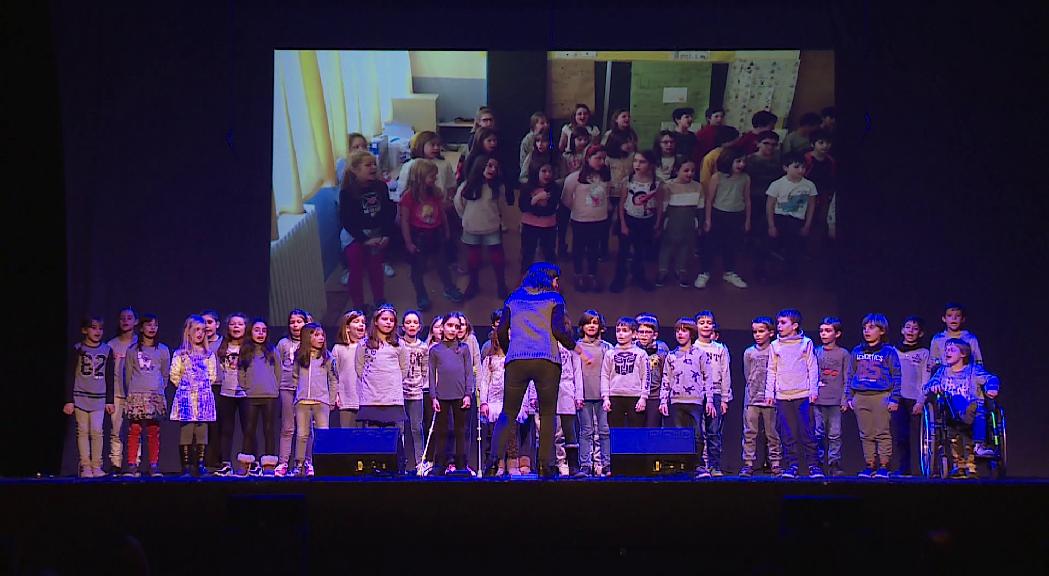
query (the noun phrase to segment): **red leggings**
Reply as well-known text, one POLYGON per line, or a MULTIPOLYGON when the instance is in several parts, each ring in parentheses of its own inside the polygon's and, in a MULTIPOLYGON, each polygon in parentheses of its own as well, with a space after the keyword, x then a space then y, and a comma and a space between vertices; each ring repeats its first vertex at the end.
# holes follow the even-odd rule
MULTIPOLYGON (((496 274, 497 278, 503 278, 505 271, 505 257, 502 245, 496 245, 488 246, 489 256, 492 266, 496 274)), ((481 267, 483 262, 481 245, 467 245, 468 271, 475 275, 481 267)))
POLYGON ((384 281, 383 266, 385 249, 378 249, 373 252, 373 248, 362 243, 355 241, 345 248, 344 254, 349 275, 348 284, 348 290, 354 307, 360 307, 364 305, 363 281, 364 275, 368 274, 373 300, 377 302, 384 299, 384 281))
POLYGON ((129 458, 135 458, 138 451, 141 435, 142 426, 146 425, 149 464, 154 465, 159 463, 160 429, 158 420, 144 420, 142 421, 131 421, 129 425, 128 444, 128 452, 129 458))

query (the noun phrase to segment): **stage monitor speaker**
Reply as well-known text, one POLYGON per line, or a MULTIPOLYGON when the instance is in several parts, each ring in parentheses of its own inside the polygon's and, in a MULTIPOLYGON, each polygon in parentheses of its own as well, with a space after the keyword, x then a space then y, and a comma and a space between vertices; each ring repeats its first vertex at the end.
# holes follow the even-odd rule
POLYGON ((611 461, 613 473, 618 476, 648 476, 691 473, 695 470, 697 462, 696 442, 693 428, 612 428, 610 432, 611 454, 611 461))
POLYGON ((394 427, 388 428, 350 428, 314 429, 315 439, 313 455, 313 462, 318 476, 347 476, 381 474, 397 474, 397 458, 398 429, 394 427))

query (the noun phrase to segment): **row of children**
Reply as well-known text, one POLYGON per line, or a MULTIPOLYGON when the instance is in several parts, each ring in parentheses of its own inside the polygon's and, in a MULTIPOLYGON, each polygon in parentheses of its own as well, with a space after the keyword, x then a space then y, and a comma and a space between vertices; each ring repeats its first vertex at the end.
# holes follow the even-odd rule
POLYGON ((654 289, 643 268, 650 255, 658 260, 655 286, 664 286, 673 272, 682 287, 705 288, 710 279, 714 255, 721 254, 724 281, 740 289, 748 286, 738 272, 736 255, 747 233, 755 240, 755 272, 761 282, 767 281, 768 238, 780 243, 787 275, 795 274, 805 238, 816 227, 834 235, 835 163, 829 152, 833 139, 831 130, 809 131, 790 140, 790 153, 780 155, 776 116, 764 110, 753 115, 753 128, 744 134, 723 124, 724 109, 708 109, 709 125, 696 134, 690 132, 694 111, 687 107, 672 112, 677 130, 662 130, 650 149, 643 149, 626 110, 615 111, 613 128, 603 135, 589 123, 589 107, 578 105, 572 123, 562 127, 557 151, 553 148, 547 116, 539 111, 531 116, 531 131, 520 141, 519 174, 503 155, 493 111, 482 107, 468 152, 459 158, 458 177, 442 155, 442 143, 436 132, 422 131, 412 140, 411 160, 402 166, 395 191, 391 196, 362 135, 351 135, 351 151, 340 189, 340 215, 352 305, 364 308, 363 278, 368 275, 374 303, 383 304, 385 255, 391 243, 403 244, 419 309, 426 312, 432 304, 424 280, 427 263, 434 259, 445 297, 454 304, 476 296, 480 290, 479 273, 487 250, 499 297, 508 294, 500 199, 521 209, 521 272, 535 261, 538 249, 546 262, 568 254, 568 233, 571 229, 575 285, 578 291, 602 291, 597 264, 608 257, 610 234, 620 239, 611 291, 623 291, 629 273, 643 290, 654 289), (453 277, 461 244, 466 247, 468 284, 461 292, 453 277), (699 272, 692 281, 689 274, 693 253, 700 256, 699 272), (803 146, 802 136, 813 144, 803 146))
MULTIPOLYGON (((456 311, 431 320, 427 339, 421 339, 422 313, 409 310, 399 320, 393 307, 381 306, 368 318, 358 309, 342 315, 331 350, 324 331, 304 310, 289 314, 288 335, 272 346, 266 321, 232 313, 225 321, 225 337, 219 334, 218 314, 211 311, 186 318, 181 346, 172 354, 157 339, 158 321, 154 315, 121 310, 119 336, 103 344, 101 318, 87 318, 82 325, 83 340, 74 346, 65 413, 75 415, 81 477, 101 476, 103 418, 108 413, 112 421, 111 453, 114 474, 121 474, 121 421, 129 421, 127 474, 140 475, 139 442, 145 428, 150 474, 159 475, 159 421, 169 413, 165 391, 168 381, 176 387, 169 418, 180 423, 180 454, 184 473, 205 473, 204 448, 208 443, 208 423, 218 423, 221 476, 231 472, 233 430, 239 422, 244 443, 238 460, 254 475, 269 470, 281 477, 291 468, 292 475, 312 475, 310 430, 328 427, 334 413, 341 427, 396 427, 402 438, 401 467, 445 472, 450 418, 454 424, 455 468, 466 471, 466 429, 476 384, 478 409, 489 430, 502 412, 503 353, 495 335, 501 317, 493 313, 491 338, 481 349, 468 318, 456 311), (424 453, 425 424, 435 421, 434 445, 424 453), (281 428, 279 453, 273 428, 279 404, 281 428), (260 451, 256 437, 261 418, 264 440, 260 451)), ((883 316, 871 313, 862 322, 864 343, 848 352, 838 345, 842 325, 833 317, 820 322, 818 347, 800 331, 801 315, 793 309, 753 320, 754 345, 744 352, 745 398, 742 477, 754 473, 757 439, 763 429, 772 472, 789 479, 807 464, 809 476, 821 477, 825 461, 833 474, 841 474, 841 413, 855 410, 867 466, 861 475, 886 476, 895 445, 899 474, 910 475, 910 420, 920 412, 927 394, 944 393, 970 426, 977 456, 989 454, 983 443, 983 399, 997 396, 998 380, 983 369, 977 339, 962 328, 964 312, 960 305, 949 304, 943 318, 947 329, 933 338, 930 351, 919 344, 924 332, 920 318, 907 318, 898 348, 884 344, 889 325, 883 316)), ((676 321, 674 351, 657 339, 660 324, 654 316, 622 317, 615 323, 615 346, 601 339, 606 325, 601 313, 589 309, 579 319, 580 345, 588 361, 563 348, 556 423, 564 439, 566 472, 577 477, 610 473, 609 426, 693 427, 703 463, 697 476, 721 475, 722 421, 733 398, 728 348, 717 340, 715 317, 709 310, 676 321)), ((523 423, 530 414, 525 407, 516 419, 523 423)))

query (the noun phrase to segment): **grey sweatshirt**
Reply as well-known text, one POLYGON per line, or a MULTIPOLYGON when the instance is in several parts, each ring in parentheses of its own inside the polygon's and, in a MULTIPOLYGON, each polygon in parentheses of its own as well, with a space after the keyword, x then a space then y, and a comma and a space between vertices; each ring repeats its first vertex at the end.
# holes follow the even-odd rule
POLYGON ((378 348, 369 348, 367 338, 358 345, 355 362, 359 379, 358 393, 361 406, 391 406, 404 404, 403 381, 408 373, 407 351, 403 347, 381 342, 378 348))
POLYGON ((112 404, 114 396, 114 381, 113 377, 114 363, 112 352, 107 344, 101 343, 96 347, 87 346, 81 342, 73 346, 68 363, 69 383, 66 389, 66 402, 74 404, 76 408, 87 411, 103 410, 106 404, 112 404))
POLYGON ((300 344, 300 340, 293 340, 289 336, 280 340, 276 347, 276 351, 281 369, 281 375, 279 381, 279 389, 295 391, 295 388, 292 377, 292 373, 294 364, 294 358, 300 344))
POLYGON ((403 381, 404 400, 422 400, 424 388, 428 387, 429 375, 428 347, 424 341, 418 338, 413 342, 409 342, 402 337, 399 344, 405 349, 408 360, 408 374, 403 381))
POLYGON ((930 376, 928 369, 930 361, 930 349, 918 346, 909 346, 901 343, 897 348, 897 353, 900 361, 901 377, 901 394, 904 399, 919 400, 923 398, 923 388, 930 376))
POLYGON ((128 342, 121 341, 119 337, 115 337, 108 341, 107 343, 111 350, 114 358, 114 393, 116 398, 124 398, 126 394, 125 388, 122 384, 122 380, 124 373, 124 362, 128 349, 137 342, 137 336, 133 336, 128 342))
POLYGON ((625 345, 618 345, 610 351, 604 355, 602 363, 602 388, 607 389, 610 396, 617 396, 647 399, 650 385, 649 366, 647 355, 644 351, 631 342, 625 345))
POLYGON ((731 385, 730 356, 727 346, 719 342, 713 341, 705 343, 697 339, 693 345, 703 350, 708 356, 710 360, 710 366, 709 371, 713 386, 713 394, 719 394, 721 402, 730 402, 733 398, 731 385))
POLYGON ((278 384, 282 369, 280 361, 275 352, 272 363, 266 359, 263 350, 258 348, 248 367, 240 370, 240 382, 248 398, 276 398, 278 394, 278 384))
POLYGON ((295 402, 312 401, 323 403, 331 406, 335 404, 337 393, 338 378, 334 358, 329 356, 327 360, 323 358, 310 358, 310 367, 304 367, 296 363, 292 373, 296 388, 295 402))
POLYGON ((815 405, 827 405, 840 406, 845 404, 844 395, 845 383, 851 378, 850 365, 850 352, 839 346, 828 351, 821 345, 815 347, 814 351, 816 356, 819 373, 818 396, 815 405))
POLYGON ((795 400, 816 395, 818 391, 818 365, 815 357, 813 341, 800 332, 792 336, 778 338, 771 343, 766 382, 765 395, 780 400, 795 400))
POLYGON ((140 347, 136 344, 128 348, 125 352, 125 358, 123 363, 124 371, 120 373, 121 381, 117 388, 121 389, 118 396, 125 397, 129 394, 152 393, 164 395, 169 376, 171 355, 169 350, 163 343, 159 343, 154 347, 140 347))
POLYGON ((475 383, 473 361, 468 347, 464 342, 443 340, 429 350, 428 368, 431 396, 441 400, 457 400, 474 393, 475 383))
POLYGON ((756 344, 749 347, 745 350, 743 357, 744 375, 746 380, 745 397, 745 405, 768 406, 765 402, 765 391, 768 361, 771 349, 771 342, 763 348, 759 348, 756 344))
POLYGON ((607 399, 609 395, 607 383, 602 377, 602 368, 604 355, 612 350, 612 345, 605 340, 599 339, 592 343, 587 343, 585 339, 581 339, 576 342, 590 355, 593 360, 589 365, 581 362, 582 368, 584 395, 584 400, 600 400, 607 399))
MULTIPOLYGON (((930 360, 928 366, 928 370, 930 374, 936 371, 939 366, 945 364, 945 343, 950 337, 946 330, 934 335, 930 343, 930 360)), ((976 336, 967 330, 961 330, 959 334, 958 338, 966 342, 972 348, 972 358, 975 363, 979 364, 983 364, 982 354, 976 336)))
POLYGON ((710 360, 708 354, 702 349, 695 346, 690 346, 687 351, 680 346, 667 355, 662 373, 660 392, 660 405, 679 404, 703 404, 705 398, 712 401, 714 390, 710 375, 710 360))

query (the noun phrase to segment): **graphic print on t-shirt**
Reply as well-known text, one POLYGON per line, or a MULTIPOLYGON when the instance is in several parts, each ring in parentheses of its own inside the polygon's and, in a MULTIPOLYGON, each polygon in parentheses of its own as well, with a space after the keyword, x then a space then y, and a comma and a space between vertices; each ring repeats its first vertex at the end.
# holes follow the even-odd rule
POLYGON ((615 374, 620 375, 627 375, 633 373, 636 357, 635 353, 628 351, 616 351, 613 357, 615 374))
POLYGON ((105 365, 107 358, 105 354, 95 354, 81 349, 80 354, 79 371, 80 375, 87 377, 92 377, 96 379, 103 379, 105 376, 105 365))
POLYGON ((138 367, 141 372, 151 372, 154 368, 152 358, 141 351, 137 351, 136 356, 138 367))

